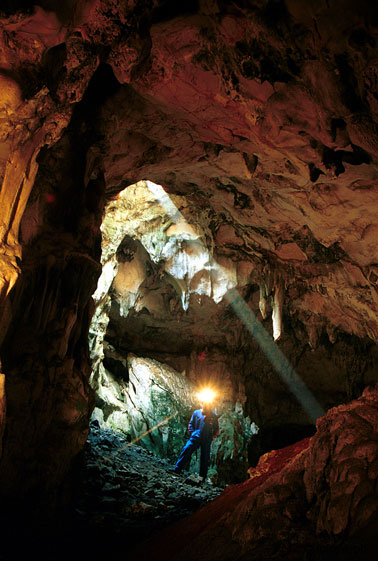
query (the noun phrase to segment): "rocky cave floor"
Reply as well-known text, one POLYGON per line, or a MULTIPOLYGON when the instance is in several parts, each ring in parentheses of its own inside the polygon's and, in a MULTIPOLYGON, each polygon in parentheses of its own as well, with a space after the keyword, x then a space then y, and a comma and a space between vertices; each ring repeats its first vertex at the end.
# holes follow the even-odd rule
POLYGON ((177 474, 173 472, 174 465, 135 444, 129 444, 121 434, 109 429, 103 429, 92 422, 87 442, 80 461, 79 475, 72 507, 58 520, 42 522, 21 512, 17 513, 15 519, 4 527, 2 546, 0 550, 0 561, 18 561, 30 557, 45 561, 95 559, 106 559, 109 555, 114 559, 128 559, 128 550, 151 537, 167 526, 192 513, 221 494, 223 488, 213 486, 209 480, 201 482, 198 475, 189 473, 177 474))
POLYGON ((99 536, 109 534, 125 539, 130 544, 145 540, 155 532, 164 527, 193 512, 219 495, 224 489, 213 486, 209 480, 203 483, 198 475, 190 473, 177 474, 173 472, 174 465, 167 460, 159 458, 136 444, 129 444, 122 435, 109 429, 102 429, 91 422, 91 430, 86 444, 82 486, 76 500, 75 513, 78 525, 96 532, 99 536))

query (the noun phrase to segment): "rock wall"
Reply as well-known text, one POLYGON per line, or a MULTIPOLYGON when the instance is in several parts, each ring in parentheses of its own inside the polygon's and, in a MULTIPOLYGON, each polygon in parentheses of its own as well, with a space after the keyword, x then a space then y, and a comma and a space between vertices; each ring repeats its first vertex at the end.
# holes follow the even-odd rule
MULTIPOLYGON (((277 317, 286 326, 277 344, 311 392, 316 396, 324 410, 357 397, 366 385, 377 380, 376 367, 377 362, 376 345, 335 330, 327 331, 319 326, 317 335, 309 343, 306 328, 283 310, 277 315, 272 291, 275 283, 273 278, 259 290, 254 283, 259 277, 259 269, 221 257, 212 258, 215 243, 208 228, 208 215, 191 206, 184 197, 171 197, 165 202, 160 187, 148 182, 141 182, 124 191, 107 206, 103 226, 103 272, 95 295, 97 310, 91 326, 93 369, 92 384, 97 393, 98 407, 95 414, 102 424, 121 430, 135 438, 166 416, 170 416, 184 404, 186 408, 176 420, 181 427, 180 439, 168 450, 162 435, 143 439, 146 447, 173 460, 180 451, 193 403, 166 387, 166 396, 172 407, 160 409, 149 387, 136 380, 126 358, 130 350, 141 356, 150 356, 160 361, 159 369, 174 382, 175 378, 182 384, 180 375, 171 371, 167 364, 183 374, 187 384, 212 383, 221 393, 221 435, 213 447, 214 480, 234 482, 245 479, 247 462, 254 466, 263 452, 295 442, 315 432, 314 420, 294 396, 290 387, 272 365, 268 350, 258 346, 246 326, 232 311, 223 296, 234 287, 245 294, 246 303, 253 309, 260 307, 264 328, 274 337, 277 317), (273 310, 273 318, 268 314, 269 305, 273 310)), ((148 376, 149 384, 154 384, 156 370, 152 360, 148 376)))
POLYGON ((146 557, 153 551, 157 552, 155 558, 173 560, 179 554, 182 561, 191 560, 198 550, 205 561, 222 561, 226 559, 297 560, 307 558, 317 561, 336 559, 374 559, 376 551, 376 529, 378 509, 376 497, 376 473, 378 446, 376 436, 378 414, 377 403, 377 386, 365 390, 361 398, 346 405, 331 409, 318 423, 316 435, 286 448, 268 453, 261 458, 256 468, 249 469, 250 479, 242 484, 228 487, 221 497, 184 521, 167 530, 132 553, 146 557))
POLYGON ((152 359, 142 358, 131 355, 124 358, 106 347, 106 355, 108 368, 102 367, 102 376, 98 381, 98 388, 96 392, 96 400, 97 406, 93 413, 93 417, 98 420, 101 426, 110 427, 127 435, 130 441, 136 440, 147 449, 162 457, 168 458, 172 462, 178 455, 185 441, 186 428, 195 404, 194 388, 184 375, 177 372, 171 368, 152 359), (157 429, 150 432, 156 425, 160 425, 157 429), (108 361, 111 356, 113 360, 111 365, 108 361))
MULTIPOLYGON (((104 189, 102 172, 92 170, 91 178, 86 178, 85 151, 91 140, 87 129, 87 144, 76 150, 75 137, 83 121, 73 118, 70 128, 50 151, 47 147, 61 136, 72 112, 71 104, 81 98, 95 65, 84 72, 80 80, 83 89, 74 97, 75 91, 72 83, 72 99, 56 109, 60 102, 45 89, 25 100, 19 108, 21 121, 27 122, 33 107, 39 122, 29 121, 37 130, 31 140, 21 141, 31 147, 24 153, 25 162, 15 161, 11 164, 21 177, 19 185, 13 170, 12 189, 19 189, 19 195, 10 195, 6 180, 6 170, 1 193, 6 198, 2 207, 11 213, 16 240, 3 246, 9 255, 19 255, 17 268, 21 276, 10 283, 7 279, 9 269, 2 270, 8 291, 13 288, 3 306, 1 359, 5 377, 3 401, 6 405, 2 434, 1 481, 0 492, 4 501, 10 501, 12 508, 20 501, 34 509, 54 507, 69 500, 70 474, 75 459, 83 448, 88 432, 88 424, 94 401, 89 382, 90 368, 87 337, 93 309, 91 297, 101 270, 98 253, 104 189), (30 197, 26 185, 35 183, 30 197), (16 204, 24 207, 10 208, 12 196, 16 204), (46 114, 40 112, 45 106, 46 114)), ((32 26, 40 16, 39 31, 50 23, 39 10, 26 24, 21 18, 20 25, 30 25, 30 38, 38 30, 32 26)), ((20 50, 30 48, 27 31, 20 30, 20 50)), ((72 71, 81 67, 79 53, 72 71)), ((45 46, 41 43, 38 47, 42 56, 45 46)))
POLYGON ((40 503, 54 505, 59 504, 66 489, 61 486, 71 468, 72 459, 82 450, 88 433, 88 423, 93 403, 93 396, 88 383, 90 371, 86 341, 92 307, 87 289, 91 282, 94 290, 98 270, 97 264, 87 255, 78 253, 64 257, 49 252, 41 254, 35 249, 29 259, 24 255, 21 278, 16 284, 10 300, 13 317, 4 342, 2 353, 4 370, 7 374, 5 384, 7 411, 0 468, 1 478, 1 494, 4 499, 25 501, 38 507, 40 503))

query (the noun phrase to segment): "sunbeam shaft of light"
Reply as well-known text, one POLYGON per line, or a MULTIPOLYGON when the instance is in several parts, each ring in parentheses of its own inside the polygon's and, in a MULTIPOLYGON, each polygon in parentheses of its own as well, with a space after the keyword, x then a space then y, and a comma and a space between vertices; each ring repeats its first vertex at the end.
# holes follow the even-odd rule
POLYGON ((179 220, 185 220, 182 214, 179 210, 175 205, 169 196, 164 190, 162 186, 155 184, 152 182, 147 180, 146 183, 149 189, 155 196, 157 200, 161 205, 164 209, 169 217, 175 222, 179 220))
POLYGON ((164 419, 159 423, 153 427, 149 429, 142 434, 135 438, 131 441, 125 445, 121 447, 114 452, 107 458, 105 458, 111 460, 111 457, 117 454, 131 446, 161 426, 165 424, 170 420, 179 414, 177 410, 175 413, 170 416, 169 416, 164 419))
MULTIPOLYGON (((251 334, 257 342, 276 371, 287 385, 306 412, 310 419, 314 422, 325 413, 323 409, 302 380, 298 375, 288 360, 264 328, 250 309, 245 301, 236 289, 231 289, 224 295, 237 315, 245 325, 251 334)), ((173 221, 186 220, 165 191, 162 186, 146 181, 147 185, 158 201, 173 221)), ((209 257, 210 268, 214 270, 221 268, 209 253, 206 247, 203 246, 209 257)))
POLYGON ((286 357, 265 330, 237 290, 233 289, 226 294, 226 298, 237 315, 242 321, 259 345, 272 365, 303 407, 313 422, 325 413, 323 409, 302 380, 298 375, 286 357))

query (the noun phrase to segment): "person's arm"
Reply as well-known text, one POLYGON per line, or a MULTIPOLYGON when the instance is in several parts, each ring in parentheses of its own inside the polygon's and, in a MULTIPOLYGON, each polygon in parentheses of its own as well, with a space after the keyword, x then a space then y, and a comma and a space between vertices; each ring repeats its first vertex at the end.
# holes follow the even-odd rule
POLYGON ((188 429, 188 430, 190 434, 191 435, 195 429, 194 428, 195 416, 195 412, 194 412, 189 422, 188 429))

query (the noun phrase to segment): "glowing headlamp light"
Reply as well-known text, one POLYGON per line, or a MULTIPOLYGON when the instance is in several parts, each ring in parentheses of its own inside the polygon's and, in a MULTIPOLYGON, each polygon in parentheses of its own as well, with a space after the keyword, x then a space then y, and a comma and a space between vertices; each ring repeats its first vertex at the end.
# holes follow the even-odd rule
POLYGON ((213 390, 209 388, 205 388, 198 392, 197 396, 200 402, 203 403, 209 404, 213 402, 216 396, 216 394, 213 390))

